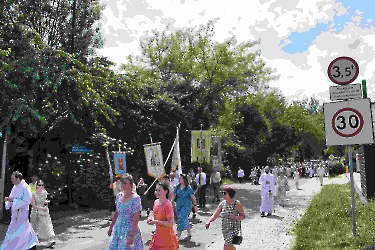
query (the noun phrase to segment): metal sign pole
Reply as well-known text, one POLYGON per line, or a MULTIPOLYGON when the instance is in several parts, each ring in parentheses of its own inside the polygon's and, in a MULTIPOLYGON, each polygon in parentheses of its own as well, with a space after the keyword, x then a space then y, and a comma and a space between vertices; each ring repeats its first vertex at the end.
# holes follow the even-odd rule
POLYGON ((352 150, 351 145, 348 146, 349 162, 350 176, 351 194, 351 202, 352 226, 352 232, 353 236, 356 236, 356 214, 355 203, 354 188, 353 171, 352 154, 352 150))

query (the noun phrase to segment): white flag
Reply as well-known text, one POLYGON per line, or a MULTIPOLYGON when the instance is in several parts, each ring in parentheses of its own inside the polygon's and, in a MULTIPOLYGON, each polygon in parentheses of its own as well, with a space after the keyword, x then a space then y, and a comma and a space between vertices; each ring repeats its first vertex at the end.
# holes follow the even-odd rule
POLYGON ((171 167, 172 171, 178 170, 178 173, 182 173, 181 160, 180 156, 179 139, 179 131, 177 128, 177 130, 174 147, 172 159, 172 163, 171 167))
POLYGON ((176 145, 177 153, 178 170, 178 171, 181 175, 182 171, 181 160, 180 154, 179 141, 179 128, 177 131, 176 145))

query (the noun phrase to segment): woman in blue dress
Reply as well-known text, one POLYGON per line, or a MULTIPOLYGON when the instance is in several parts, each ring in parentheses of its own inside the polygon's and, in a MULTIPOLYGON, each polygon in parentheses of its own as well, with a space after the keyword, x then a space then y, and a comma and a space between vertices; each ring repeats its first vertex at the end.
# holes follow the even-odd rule
POLYGON ((194 195, 194 192, 190 186, 188 182, 187 175, 183 174, 179 174, 179 184, 175 187, 174 192, 174 196, 176 204, 177 216, 177 233, 179 241, 183 230, 187 230, 188 234, 187 239, 191 239, 191 228, 190 223, 188 218, 194 203, 194 211, 198 213, 198 209, 196 203, 196 199, 194 195))
POLYGON ((132 188, 134 183, 132 176, 126 173, 121 180, 121 185, 123 192, 119 193, 116 197, 116 210, 113 216, 111 225, 108 231, 108 235, 111 236, 110 242, 108 250, 143 250, 143 243, 141 234, 138 223, 139 223, 140 213, 142 208, 141 203, 141 198, 137 194, 133 192, 132 188))

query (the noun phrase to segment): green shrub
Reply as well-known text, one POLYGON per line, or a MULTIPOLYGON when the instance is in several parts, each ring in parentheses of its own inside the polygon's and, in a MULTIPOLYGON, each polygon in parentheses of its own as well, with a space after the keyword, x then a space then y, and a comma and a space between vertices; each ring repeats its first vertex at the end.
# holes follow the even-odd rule
POLYGON ((332 163, 329 168, 329 175, 340 175, 345 173, 345 167, 340 163, 332 163))

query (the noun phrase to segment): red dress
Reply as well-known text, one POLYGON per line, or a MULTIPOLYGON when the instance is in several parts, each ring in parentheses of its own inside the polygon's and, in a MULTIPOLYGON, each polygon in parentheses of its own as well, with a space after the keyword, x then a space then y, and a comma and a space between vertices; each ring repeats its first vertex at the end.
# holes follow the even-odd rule
MULTIPOLYGON (((149 247, 150 250, 166 249, 171 250, 175 250, 179 249, 178 240, 173 228, 156 224, 156 228, 155 233, 152 238, 149 247)), ((159 200, 155 200, 154 205, 153 211, 154 215, 154 219, 163 221, 170 218, 174 218, 174 212, 172 203, 168 200, 161 205, 159 205, 159 200)))

